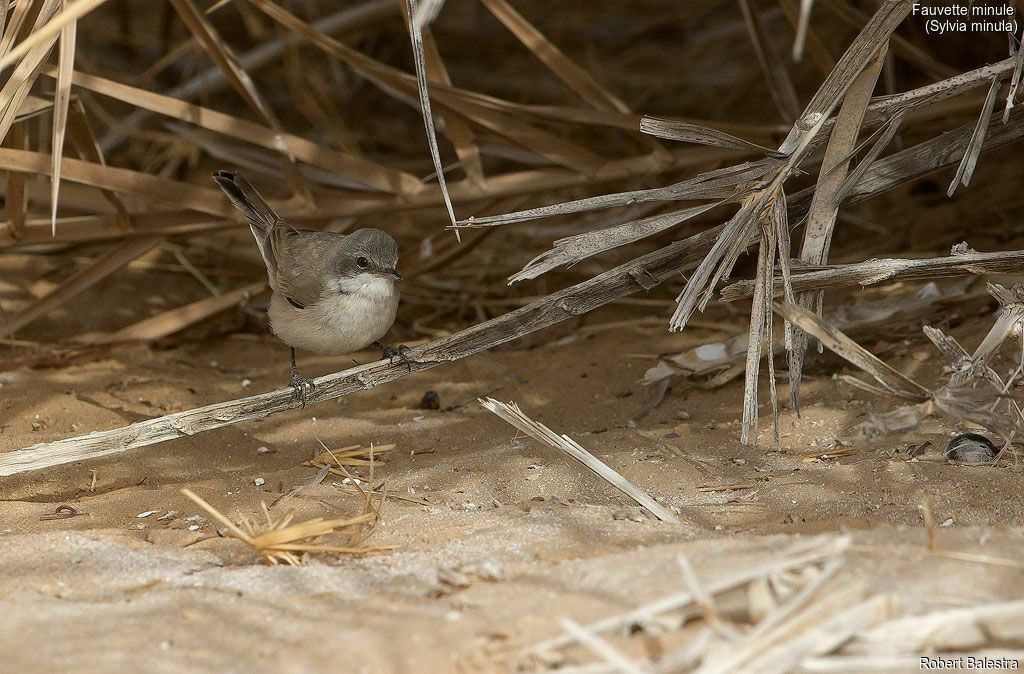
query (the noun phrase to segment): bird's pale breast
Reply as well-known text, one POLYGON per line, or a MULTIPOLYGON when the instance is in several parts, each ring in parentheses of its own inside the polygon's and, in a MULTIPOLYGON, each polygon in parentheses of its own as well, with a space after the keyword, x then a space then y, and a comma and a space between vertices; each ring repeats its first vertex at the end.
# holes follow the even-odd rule
POLYGON ((367 281, 348 293, 328 292, 317 302, 300 309, 294 308, 280 292, 273 292, 268 312, 273 332, 290 346, 322 355, 342 355, 362 349, 384 336, 395 320, 399 298, 399 294, 392 280, 374 275, 367 275, 367 281))

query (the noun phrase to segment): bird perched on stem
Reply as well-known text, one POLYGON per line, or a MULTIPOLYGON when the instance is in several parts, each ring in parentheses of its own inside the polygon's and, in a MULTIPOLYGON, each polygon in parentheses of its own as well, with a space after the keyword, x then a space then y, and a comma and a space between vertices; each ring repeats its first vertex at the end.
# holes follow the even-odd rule
POLYGON ((271 330, 291 348, 291 383, 305 408, 307 391, 313 391, 314 383, 298 374, 295 362, 295 348, 323 355, 341 355, 360 350, 372 344, 380 348, 384 358, 401 358, 409 365, 402 345, 396 350, 377 341, 393 326, 399 300, 396 282, 403 278, 397 270, 398 250, 395 240, 383 230, 368 228, 360 229, 348 234, 296 229, 280 218, 241 174, 221 170, 214 173, 213 178, 234 205, 247 219, 266 266, 272 292, 268 312, 271 330))

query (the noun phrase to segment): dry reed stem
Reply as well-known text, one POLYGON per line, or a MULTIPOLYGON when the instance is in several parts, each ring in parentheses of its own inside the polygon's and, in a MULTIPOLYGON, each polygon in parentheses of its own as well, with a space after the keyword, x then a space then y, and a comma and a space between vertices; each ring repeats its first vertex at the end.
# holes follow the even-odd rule
MULTIPOLYGON (((410 174, 386 168, 369 160, 337 151, 299 136, 245 120, 241 118, 99 76, 75 71, 72 79, 76 86, 125 102, 160 115, 176 119, 277 152, 283 142, 287 146, 289 154, 309 164, 333 171, 372 188, 391 193, 411 194, 423 189, 420 181, 410 174)), ((54 76, 54 69, 45 69, 43 74, 54 76)))
POLYGON ((771 98, 781 117, 786 123, 792 123, 798 115, 800 110, 799 100, 787 67, 776 51, 772 42, 768 37, 766 29, 759 13, 750 4, 749 0, 739 0, 738 4, 740 9, 771 98))
MULTIPOLYGON (((435 174, 451 224, 454 226, 457 220, 455 216, 439 151, 434 119, 431 107, 425 52, 422 33, 422 24, 411 20, 416 13, 416 0, 406 0, 406 22, 412 45, 418 95, 422 117, 424 122, 430 153, 434 166, 435 174)), ((460 237, 456 231, 456 238, 460 237)))
MULTIPOLYGON (((768 575, 812 564, 841 555, 850 546, 850 537, 833 535, 797 541, 782 551, 771 561, 735 572, 721 579, 707 583, 703 590, 713 596, 744 585, 768 575)), ((689 592, 679 592, 653 601, 619 615, 613 615, 585 626, 586 631, 597 634, 629 628, 662 613, 678 610, 693 603, 695 597, 689 592)), ((575 637, 562 635, 536 643, 520 652, 520 659, 567 646, 575 642, 575 637)))
MULTIPOLYGON (((823 265, 827 259, 840 202, 836 197, 846 178, 850 157, 854 150, 863 119, 884 60, 886 49, 884 45, 874 55, 852 84, 842 103, 826 149, 808 213, 800 259, 805 265, 823 265)), ((789 386, 791 406, 799 411, 799 391, 807 342, 806 334, 802 330, 792 329, 787 345, 789 354, 789 386)), ((805 308, 820 311, 824 293, 804 293, 796 298, 798 303, 805 308)))
POLYGON ((647 674, 647 670, 600 637, 587 630, 568 618, 563 618, 560 622, 561 627, 571 636, 595 653, 616 671, 622 674, 647 674))
POLYGON ((784 303, 778 310, 790 321, 812 336, 820 340, 824 346, 869 373, 888 391, 896 396, 919 402, 929 399, 933 396, 932 392, 885 363, 856 343, 839 330, 807 309, 796 304, 784 303))
POLYGON ((128 240, 96 259, 94 263, 72 275, 50 292, 9 317, 0 326, 0 336, 11 335, 32 321, 59 307, 71 299, 124 267, 158 245, 162 239, 152 237, 142 237, 128 240))
POLYGON ((566 435, 559 436, 544 425, 529 418, 513 403, 503 403, 492 398, 478 399, 482 406, 531 437, 559 450, 581 463, 587 468, 645 508, 660 520, 672 523, 681 523, 680 519, 646 493, 631 483, 566 435))
POLYGON ((947 196, 952 197, 959 185, 968 186, 978 160, 985 136, 991 121, 997 94, 1002 84, 997 76, 992 81, 977 123, 961 162, 954 177, 947 190, 947 196))
MULTIPOLYGON (((19 113, 22 105, 27 98, 41 67, 57 38, 55 33, 31 47, 18 62, 13 71, 0 89, 0 140, 4 139, 19 113)), ((59 6, 59 0, 42 0, 31 5, 39 10, 33 27, 39 28, 55 13, 59 6)), ((21 44, 28 43, 28 39, 21 44)))
MULTIPOLYGON (((58 71, 53 105, 51 163, 51 232, 55 232, 56 228, 61 166, 60 159, 63 153, 64 142, 68 116, 68 111, 71 95, 71 75, 74 65, 77 19, 71 19, 60 28, 58 71)), ((69 0, 61 0, 61 14, 58 19, 62 17, 69 7, 69 0)))
POLYGON ((531 24, 505 0, 481 0, 482 4, 570 89, 595 108, 629 114, 631 110, 627 105, 600 85, 594 78, 565 55, 562 51, 531 24))
POLYGON ((102 344, 135 341, 149 342, 157 340, 185 329, 232 307, 236 306, 263 291, 267 285, 265 280, 210 297, 146 318, 110 334, 92 334, 80 336, 77 341, 92 344, 102 344))
POLYGON ((73 24, 80 18, 106 1, 107 0, 78 0, 63 7, 62 11, 47 22, 14 48, 0 56, 0 70, 16 62, 20 63, 22 58, 33 50, 51 43, 66 26, 73 24))
MULTIPOLYGON (((993 274, 1018 274, 1024 272, 1024 251, 1001 251, 984 253, 974 252, 956 254, 944 257, 908 259, 874 259, 858 263, 825 266, 821 268, 793 273, 790 278, 793 291, 804 291, 857 286, 866 287, 882 283, 993 274)), ((725 303, 751 296, 755 281, 739 281, 720 289, 720 299, 725 303)), ((774 278, 774 296, 783 294, 782 276, 777 274, 774 278)))
MULTIPOLYGON (((370 0, 353 7, 346 7, 315 21, 312 25, 315 30, 327 33, 349 33, 376 23, 398 12, 398 4, 390 0, 370 0)), ((210 94, 218 91, 229 83, 226 75, 219 67, 215 66, 195 75, 164 93, 173 99, 190 100, 202 94, 210 94)), ((286 49, 294 48, 303 41, 299 35, 290 33, 281 37, 266 41, 239 57, 238 61, 242 68, 251 71, 264 67, 286 49)), ((128 137, 129 130, 140 128, 146 120, 158 113, 154 110, 143 108, 131 113, 120 119, 116 127, 108 132, 101 142, 103 152, 111 152, 120 147, 128 137)))

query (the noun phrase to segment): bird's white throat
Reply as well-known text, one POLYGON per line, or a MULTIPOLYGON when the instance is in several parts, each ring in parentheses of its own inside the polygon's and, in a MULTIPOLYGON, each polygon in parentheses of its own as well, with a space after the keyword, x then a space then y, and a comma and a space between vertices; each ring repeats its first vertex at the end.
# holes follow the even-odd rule
POLYGON ((394 280, 373 273, 365 272, 356 276, 332 279, 328 284, 330 290, 336 293, 342 293, 350 295, 358 295, 363 298, 384 300, 389 298, 395 293, 394 280))

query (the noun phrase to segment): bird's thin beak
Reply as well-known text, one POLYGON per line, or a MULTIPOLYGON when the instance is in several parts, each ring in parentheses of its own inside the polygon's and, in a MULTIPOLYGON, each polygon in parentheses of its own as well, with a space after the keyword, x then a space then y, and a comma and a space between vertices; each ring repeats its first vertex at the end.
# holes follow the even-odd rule
POLYGON ((403 280, 403 276, 395 269, 389 269, 384 272, 394 277, 395 279, 399 281, 403 280))

